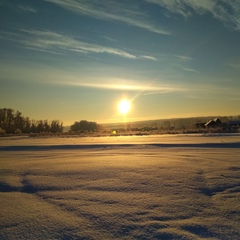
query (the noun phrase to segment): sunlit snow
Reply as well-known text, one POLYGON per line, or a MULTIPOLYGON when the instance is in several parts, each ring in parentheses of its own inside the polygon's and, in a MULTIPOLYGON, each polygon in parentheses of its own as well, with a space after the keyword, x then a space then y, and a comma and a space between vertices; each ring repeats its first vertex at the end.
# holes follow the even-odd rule
POLYGON ((85 138, 34 138, 24 137, 0 138, 0 169, 1 173, 0 190, 1 211, 0 216, 0 239, 207 239, 239 239, 240 232, 240 134, 233 135, 170 135, 156 136, 85 138))

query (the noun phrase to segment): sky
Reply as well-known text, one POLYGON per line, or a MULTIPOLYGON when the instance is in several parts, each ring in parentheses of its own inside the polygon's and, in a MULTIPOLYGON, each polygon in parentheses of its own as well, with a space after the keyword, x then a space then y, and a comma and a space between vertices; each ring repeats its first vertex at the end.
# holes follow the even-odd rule
POLYGON ((240 115, 240 0, 234 0, 100 0, 0 0, 0 108, 12 108, 33 119, 61 120, 65 126, 81 120, 95 121, 100 123, 142 120, 204 116, 240 115), (131 109, 125 117, 118 112, 117 106, 120 100, 125 98, 131 101, 131 109))

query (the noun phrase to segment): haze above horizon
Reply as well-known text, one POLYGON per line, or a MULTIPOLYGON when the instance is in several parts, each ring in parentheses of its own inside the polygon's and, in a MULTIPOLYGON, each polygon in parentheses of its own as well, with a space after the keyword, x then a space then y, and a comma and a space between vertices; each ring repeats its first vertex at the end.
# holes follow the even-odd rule
POLYGON ((113 122, 175 118, 201 116, 239 115, 240 97, 240 1, 214 0, 203 1, 187 0, 178 1, 174 0, 104 0, 100 1, 94 0, 50 0, 34 1, 28 0, 16 1, 0 0, 0 49, 1 53, 0 68, 0 108, 10 108, 21 111, 23 115, 35 119, 60 119, 66 126, 82 119, 100 122, 113 122), (131 110, 123 117, 118 110, 118 104, 123 99, 128 99, 131 103, 131 110))

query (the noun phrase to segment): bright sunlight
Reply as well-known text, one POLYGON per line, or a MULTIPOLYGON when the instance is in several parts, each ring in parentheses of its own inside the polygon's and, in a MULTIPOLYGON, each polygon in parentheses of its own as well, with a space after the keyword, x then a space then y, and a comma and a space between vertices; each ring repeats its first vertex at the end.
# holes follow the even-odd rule
POLYGON ((124 115, 128 113, 131 107, 130 101, 129 101, 125 99, 123 100, 121 100, 118 105, 118 109, 120 113, 124 114, 124 115))

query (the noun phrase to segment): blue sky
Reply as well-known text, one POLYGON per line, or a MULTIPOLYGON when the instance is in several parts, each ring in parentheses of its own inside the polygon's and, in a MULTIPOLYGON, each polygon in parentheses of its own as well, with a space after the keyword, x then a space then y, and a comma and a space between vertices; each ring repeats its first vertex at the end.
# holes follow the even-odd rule
POLYGON ((120 122, 124 118, 117 112, 117 104, 124 97, 132 101, 132 107, 127 116, 128 121, 150 119, 218 115, 239 115, 240 100, 240 0, 234 0, 126 0, 34 0, 0 0, 0 108, 6 107, 21 111, 23 115, 35 119, 62 120, 65 126, 82 119, 100 122, 120 122))

